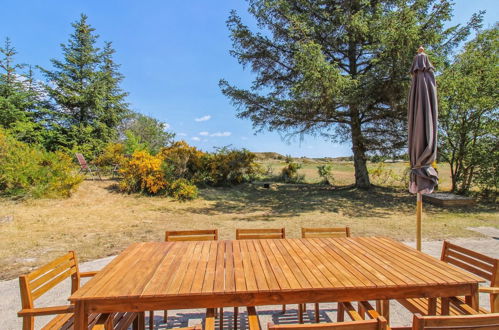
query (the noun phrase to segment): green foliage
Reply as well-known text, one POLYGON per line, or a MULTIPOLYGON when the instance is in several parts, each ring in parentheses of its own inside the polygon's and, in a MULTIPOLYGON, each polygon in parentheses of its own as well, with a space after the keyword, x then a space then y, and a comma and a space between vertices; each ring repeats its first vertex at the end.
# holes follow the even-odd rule
MULTIPOLYGON (((125 119, 120 128, 124 135, 125 135, 124 144, 130 144, 130 148, 137 147, 130 151, 147 149, 151 154, 157 154, 161 149, 170 145, 173 141, 175 134, 165 130, 168 128, 167 124, 148 116, 137 113, 133 113, 125 119), (128 142, 127 140, 133 140, 128 142)), ((127 148, 127 152, 130 152, 129 148, 127 148)))
POLYGON ((81 15, 80 20, 72 24, 74 31, 67 43, 61 45, 63 52, 64 60, 52 59, 53 70, 40 68, 50 83, 45 86, 47 92, 56 104, 56 117, 61 122, 60 135, 64 138, 60 142, 64 149, 83 152, 89 157, 96 156, 110 140, 114 140, 117 136, 117 128, 128 111, 128 105, 124 100, 127 95, 119 86, 123 77, 117 70, 119 66, 113 62, 114 50, 110 42, 106 42, 102 50, 96 46, 98 36, 94 33, 95 29, 87 23, 87 16, 81 15))
POLYGON ((499 190, 499 142, 497 138, 498 134, 497 135, 498 126, 496 125, 494 133, 491 136, 482 138, 479 145, 479 147, 483 149, 477 152, 479 159, 477 159, 478 166, 472 182, 477 185, 483 198, 492 202, 496 202, 499 190))
POLYGON ((207 166, 210 178, 210 184, 217 186, 231 185, 240 184, 244 182, 250 182, 254 180, 256 176, 262 173, 262 170, 256 162, 256 155, 253 153, 245 149, 239 150, 224 147, 216 150, 207 160, 207 166))
POLYGON ((227 23, 233 43, 232 55, 244 66, 248 66, 255 74, 255 79, 250 89, 239 88, 224 80, 219 81, 222 92, 236 105, 239 117, 251 119, 258 129, 280 130, 292 134, 320 134, 328 139, 341 142, 350 141, 353 147, 357 187, 369 187, 369 179, 366 164, 366 154, 373 151, 386 151, 402 149, 406 144, 406 99, 409 83, 408 70, 418 45, 425 44, 433 61, 439 67, 445 62, 453 49, 469 35, 470 29, 480 26, 482 13, 472 16, 468 24, 446 27, 452 16, 452 2, 445 0, 398 1, 332 1, 298 0, 294 1, 270 0, 255 0, 249 2, 249 12, 256 21, 257 32, 245 24, 235 11, 230 14, 227 23))
POLYGON ((497 87, 499 83, 499 27, 497 26, 481 32, 472 40, 465 45, 463 52, 456 56, 455 60, 443 73, 439 78, 439 89, 440 105, 439 122, 440 132, 439 147, 440 157, 451 165, 452 190, 461 194, 468 194, 475 182, 487 195, 492 191, 497 191, 497 180, 493 179, 490 173, 497 174, 497 153, 499 142, 499 91, 497 87))
POLYGON ((43 96, 41 84, 34 80, 32 68, 23 64, 19 64, 15 62, 15 57, 17 52, 7 37, 3 47, 0 48, 0 126, 8 130, 16 139, 24 142, 48 146, 54 137, 50 130, 52 124, 50 121, 50 106, 43 96), (28 71, 19 71, 26 68, 28 71))
POLYGON ((180 201, 184 201, 191 200, 197 198, 198 194, 198 190, 196 186, 192 184, 187 180, 183 178, 175 180, 169 185, 169 195, 173 198, 180 201))
POLYGON ((147 145, 146 143, 142 142, 141 138, 138 136, 132 131, 127 130, 124 134, 125 137, 123 141, 124 149, 124 153, 128 155, 130 155, 137 151, 139 151, 148 150, 147 145))
POLYGON ((411 169, 409 165, 403 172, 399 174, 392 169, 387 169, 384 162, 380 162, 375 164, 377 165, 369 170, 369 173, 374 183, 380 185, 387 185, 403 187, 407 187, 409 183, 409 177, 411 169))
POLYGON ((318 173, 319 175, 322 179, 325 184, 330 184, 330 185, 334 184, 334 177, 332 171, 332 165, 327 164, 323 165, 317 166, 318 173))
POLYGON ((168 147, 161 149, 159 154, 164 161, 163 167, 168 178, 172 179, 179 178, 184 178, 191 181, 198 182, 205 181, 207 176, 208 176, 206 166, 208 155, 194 147, 189 145, 184 141, 177 141, 168 147))
POLYGON ((5 132, 5 130, 0 129, 0 194, 6 196, 18 198, 64 197, 68 197, 77 186, 83 180, 82 176, 77 174, 74 164, 69 156, 60 152, 48 152, 40 148, 35 147, 16 140, 5 132))
POLYGON ((287 165, 281 170, 281 177, 284 182, 292 183, 296 183, 302 181, 303 181, 303 176, 298 175, 298 170, 303 166, 300 164, 292 161, 286 160, 287 165))

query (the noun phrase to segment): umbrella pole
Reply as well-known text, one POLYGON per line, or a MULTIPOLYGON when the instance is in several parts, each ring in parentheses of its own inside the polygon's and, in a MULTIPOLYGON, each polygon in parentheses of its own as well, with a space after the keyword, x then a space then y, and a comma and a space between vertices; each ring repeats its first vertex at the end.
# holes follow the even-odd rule
POLYGON ((416 240, 417 250, 421 252, 421 247, 422 227, 421 221, 422 215, 422 194, 417 192, 416 218, 416 240))

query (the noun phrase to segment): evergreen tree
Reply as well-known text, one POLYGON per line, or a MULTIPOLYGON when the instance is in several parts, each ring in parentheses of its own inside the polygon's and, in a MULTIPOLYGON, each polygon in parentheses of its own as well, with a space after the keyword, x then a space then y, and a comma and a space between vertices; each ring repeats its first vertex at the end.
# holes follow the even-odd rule
POLYGON ((370 1, 358 0, 249 0, 249 12, 256 18, 258 31, 253 31, 244 24, 236 12, 232 12, 227 22, 233 43, 232 55, 244 66, 250 66, 256 77, 250 89, 239 88, 223 80, 219 81, 222 91, 237 107, 239 117, 251 119, 257 128, 286 131, 292 134, 320 134, 331 140, 351 143, 355 170, 355 182, 357 187, 369 187, 370 183, 366 163, 368 153, 380 152, 384 153, 406 147, 406 101, 410 77, 408 73, 414 55, 419 45, 425 45, 435 65, 440 65, 446 58, 451 50, 469 34, 470 29, 480 26, 481 14, 474 15, 468 24, 446 28, 444 24, 452 18, 452 2, 445 0, 374 0, 370 1))
POLYGON ((4 46, 0 48, 0 117, 0 126, 9 130, 11 134, 21 141, 25 142, 41 144, 46 146, 48 137, 51 135, 49 122, 50 120, 50 105, 44 97, 41 84, 34 79, 34 74, 31 66, 23 64, 16 63, 15 58, 17 51, 13 46, 9 38, 6 38, 4 46), (27 67, 27 72, 19 71, 27 67))
POLYGON ((117 70, 118 66, 114 63, 112 55, 114 51, 108 42, 102 51, 96 44, 99 36, 94 33, 95 29, 87 23, 87 16, 82 14, 79 20, 72 24, 74 31, 67 44, 61 44, 64 60, 51 59, 54 70, 42 69, 48 81, 46 88, 48 93, 54 100, 61 119, 63 120, 62 133, 65 137, 64 143, 66 148, 83 151, 90 156, 100 151, 106 143, 117 137, 117 127, 128 110, 128 105, 124 100, 127 94, 120 89, 119 85, 123 77, 117 70))

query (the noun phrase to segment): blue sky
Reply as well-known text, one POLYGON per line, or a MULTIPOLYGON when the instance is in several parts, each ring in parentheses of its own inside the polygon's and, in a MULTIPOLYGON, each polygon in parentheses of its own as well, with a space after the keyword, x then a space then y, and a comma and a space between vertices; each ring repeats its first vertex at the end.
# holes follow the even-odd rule
MULTIPOLYGON (((231 44, 225 22, 231 9, 236 9, 246 22, 251 23, 253 19, 246 13, 247 3, 242 0, 143 1, 93 0, 79 1, 25 0, 4 2, 0 14, 0 40, 10 36, 19 53, 18 61, 50 68, 50 58, 61 58, 60 43, 66 42, 72 30, 70 23, 78 19, 80 13, 86 13, 92 26, 96 29, 101 41, 112 41, 117 52, 115 59, 121 66, 121 72, 127 77, 121 86, 130 93, 128 100, 134 110, 157 118, 168 123, 177 136, 204 150, 211 150, 213 146, 227 146, 244 147, 254 151, 274 151, 295 156, 320 157, 331 157, 351 155, 349 144, 336 144, 308 136, 302 141, 284 142, 278 133, 263 132, 255 135, 250 121, 236 118, 234 109, 227 98, 222 95, 218 86, 219 79, 223 78, 240 86, 250 86, 252 76, 249 70, 244 70, 229 54, 231 44)), ((455 8, 455 16, 452 23, 464 23, 472 13, 482 9, 488 10, 485 16, 485 26, 489 26, 498 20, 498 0, 457 0, 455 8)))

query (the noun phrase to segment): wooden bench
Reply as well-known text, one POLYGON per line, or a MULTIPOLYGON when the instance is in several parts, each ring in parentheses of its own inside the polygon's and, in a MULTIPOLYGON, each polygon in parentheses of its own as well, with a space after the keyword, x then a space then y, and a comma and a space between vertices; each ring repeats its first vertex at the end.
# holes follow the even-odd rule
MULTIPOLYGON (((18 316, 23 318, 23 330, 34 330, 35 320, 35 316, 50 315, 57 315, 41 329, 72 329, 74 321, 74 305, 57 306, 47 307, 35 307, 34 301, 67 278, 71 277, 71 293, 73 293, 79 288, 81 278, 94 276, 97 272, 79 272, 77 256, 74 251, 71 251, 66 254, 39 268, 28 274, 19 277, 21 298, 22 306, 22 310, 18 312, 18 316)), ((142 329, 144 320, 143 313, 114 313, 110 314, 91 314, 89 318, 89 329, 107 329, 122 330, 127 329, 133 323, 134 329, 142 329)))
MULTIPOLYGON (((444 240, 442 249, 441 260, 445 262, 458 267, 481 277, 490 282, 490 287, 480 287, 478 291, 490 294, 490 304, 492 313, 499 312, 499 259, 495 259, 451 243, 444 240)), ((442 300, 438 299, 434 308, 437 314, 446 315, 457 315, 482 313, 490 313, 486 309, 482 308, 477 312, 471 308, 471 302, 469 298, 457 297, 450 297, 442 299, 449 299, 450 304, 449 309, 445 308, 442 311, 442 300)), ((410 299, 398 299, 397 301, 406 308, 413 313, 418 313, 422 315, 428 315, 430 306, 427 298, 414 298, 410 299)))

